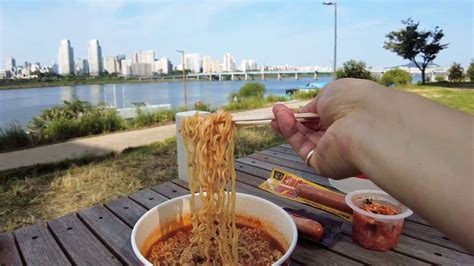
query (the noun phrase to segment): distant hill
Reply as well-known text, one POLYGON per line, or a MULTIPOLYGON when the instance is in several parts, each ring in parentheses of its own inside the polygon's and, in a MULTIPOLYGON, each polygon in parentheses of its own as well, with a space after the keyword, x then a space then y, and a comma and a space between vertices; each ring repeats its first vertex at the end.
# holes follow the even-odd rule
MULTIPOLYGON (((414 68, 418 67, 412 62, 407 63, 409 64, 400 65, 391 67, 389 68, 398 68, 403 67, 414 68)), ((433 67, 440 67, 440 65, 434 63, 430 63, 428 66, 428 68, 433 67)), ((422 64, 420 63, 419 63, 420 65, 422 64)))

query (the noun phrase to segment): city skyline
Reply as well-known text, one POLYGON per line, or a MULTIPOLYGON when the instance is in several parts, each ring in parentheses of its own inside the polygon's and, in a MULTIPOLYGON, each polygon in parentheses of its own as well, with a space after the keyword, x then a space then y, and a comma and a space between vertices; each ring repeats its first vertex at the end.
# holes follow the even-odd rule
MULTIPOLYGON (((196 53, 218 58, 229 51, 238 62, 251 57, 261 65, 281 65, 288 64, 298 66, 309 65, 332 66, 332 47, 333 11, 316 1, 286 2, 282 1, 260 2, 239 1, 227 2, 143 2, 133 3, 125 1, 61 2, 34 3, 8 1, 0 3, 1 27, 0 62, 5 62, 8 57, 14 57, 19 62, 29 61, 49 65, 55 59, 57 40, 68 38, 73 43, 75 58, 88 58, 87 44, 90 39, 99 39, 103 48, 103 58, 124 54, 130 55, 137 50, 151 49, 155 51, 158 58, 167 57, 174 63, 180 62, 176 49, 182 49, 190 53, 196 53), (54 18, 45 21, 44 17, 54 18)), ((446 66, 454 61, 467 65, 472 57, 472 37, 469 31, 460 30, 471 24, 474 4, 470 1, 458 1, 454 6, 448 1, 392 1, 388 2, 372 1, 357 2, 338 1, 339 21, 338 66, 350 59, 362 60, 376 68, 403 64, 407 61, 382 48, 386 33, 401 28, 401 20, 410 17, 421 22, 421 28, 430 29, 438 25, 443 29, 446 35, 443 41, 450 44, 448 49, 440 53, 435 63, 446 66)))

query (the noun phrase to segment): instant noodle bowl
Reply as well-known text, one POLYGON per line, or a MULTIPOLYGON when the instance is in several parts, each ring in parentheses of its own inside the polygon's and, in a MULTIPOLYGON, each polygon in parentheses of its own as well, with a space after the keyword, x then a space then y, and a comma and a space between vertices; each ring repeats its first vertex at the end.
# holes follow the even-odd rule
POLYGON ((404 219, 414 213, 409 209, 400 203, 388 194, 382 191, 374 190, 357 190, 346 195, 345 200, 347 204, 353 211, 353 216, 352 239, 364 248, 373 250, 384 251, 390 250, 398 245, 403 226, 404 219), (363 205, 369 202, 380 205, 393 210, 397 214, 391 215, 378 214, 362 209, 363 205))
MULTIPOLYGON (((290 216, 282 208, 267 200, 251 195, 241 193, 237 193, 236 198, 236 209, 237 223, 245 225, 251 228, 257 228, 274 241, 283 249, 282 256, 272 265, 285 265, 294 249, 296 245, 298 237, 297 228, 290 216)), ((133 250, 138 259, 145 265, 153 265, 146 257, 154 243, 160 239, 181 228, 185 228, 190 226, 190 217, 191 213, 190 204, 190 195, 186 195, 169 200, 151 209, 142 216, 135 225, 132 231, 131 242, 133 250)), ((198 200, 197 206, 201 205, 198 200)))

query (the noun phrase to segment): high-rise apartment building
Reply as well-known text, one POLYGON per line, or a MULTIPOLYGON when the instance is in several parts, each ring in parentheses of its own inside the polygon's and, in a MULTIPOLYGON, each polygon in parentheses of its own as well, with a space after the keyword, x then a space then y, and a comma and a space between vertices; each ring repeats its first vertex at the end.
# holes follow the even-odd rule
POLYGON ((84 59, 78 58, 75 63, 75 71, 76 75, 88 75, 89 73, 89 64, 87 59, 84 59))
POLYGON ((202 61, 203 73, 218 73, 222 72, 222 66, 218 60, 213 58, 209 56, 205 56, 202 61))
POLYGON ((10 71, 14 69, 16 66, 16 62, 15 58, 11 57, 8 57, 6 60, 6 70, 10 70, 10 71))
POLYGON ((185 69, 189 70, 194 73, 200 73, 201 71, 201 61, 200 54, 196 53, 192 53, 188 54, 185 54, 184 57, 184 65, 185 69))
POLYGON ((251 60, 245 59, 241 61, 240 70, 244 72, 255 70, 257 70, 257 65, 255 60, 251 60))
POLYGON ((173 67, 170 61, 167 57, 162 57, 162 58, 154 62, 153 72, 167 75, 171 73, 172 71, 172 67, 173 67))
POLYGON ((106 70, 108 74, 118 73, 121 73, 120 62, 118 57, 116 56, 112 56, 114 57, 109 57, 105 58, 105 72, 106 70))
POLYGON ((121 74, 124 76, 130 76, 131 74, 131 70, 132 60, 130 59, 122 59, 121 62, 121 74))
POLYGON ((154 50, 147 50, 143 51, 138 51, 133 53, 132 58, 132 63, 146 63, 153 64, 155 60, 155 54, 154 50))
POLYGON ((202 63, 203 73, 212 73, 212 68, 213 58, 209 56, 204 56, 202 59, 202 63))
POLYGON ((94 39, 89 41, 88 49, 89 61, 89 72, 91 76, 98 76, 103 74, 104 70, 103 60, 101 47, 98 40, 94 39))
POLYGON ((130 75, 144 77, 151 77, 153 72, 153 68, 155 63, 155 54, 154 50, 146 50, 144 51, 138 51, 133 53, 131 61, 130 70, 130 75))
POLYGON ((62 75, 70 75, 74 74, 74 60, 73 47, 71 47, 71 42, 67 39, 65 39, 60 41, 58 56, 59 74, 62 75))
POLYGON ((223 62, 223 71, 226 72, 231 72, 236 70, 235 61, 234 57, 229 53, 227 53, 224 55, 223 62))

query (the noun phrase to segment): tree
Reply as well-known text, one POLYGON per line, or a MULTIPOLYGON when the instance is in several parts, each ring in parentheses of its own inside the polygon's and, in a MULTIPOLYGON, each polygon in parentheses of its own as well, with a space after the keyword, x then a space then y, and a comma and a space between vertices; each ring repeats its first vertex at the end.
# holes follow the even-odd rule
POLYGON ((338 69, 336 72, 337 79, 344 78, 350 78, 369 79, 373 79, 371 73, 366 69, 366 65, 365 62, 361 61, 350 60, 346 62, 343 65, 342 69, 338 69))
POLYGON ((473 81, 474 83, 474 60, 472 60, 467 70, 467 75, 472 83, 473 81))
POLYGON ((406 26, 403 28, 398 31, 393 31, 386 35, 388 39, 384 44, 384 48, 398 54, 400 56, 413 62, 421 72, 422 76, 422 83, 425 84, 425 71, 427 67, 436 57, 440 51, 448 47, 448 44, 441 44, 440 42, 444 35, 443 30, 436 26, 434 30, 430 31, 418 30, 419 22, 415 22, 410 18, 401 22, 406 26))
POLYGON ((383 75, 380 82, 386 86, 394 85, 396 86, 401 85, 405 85, 411 82, 412 79, 410 75, 407 71, 400 69, 393 69, 386 71, 383 75))
POLYGON ((464 70, 461 66, 461 65, 455 62, 453 62, 453 64, 448 71, 448 78, 450 81, 454 81, 461 82, 464 80, 464 70))

